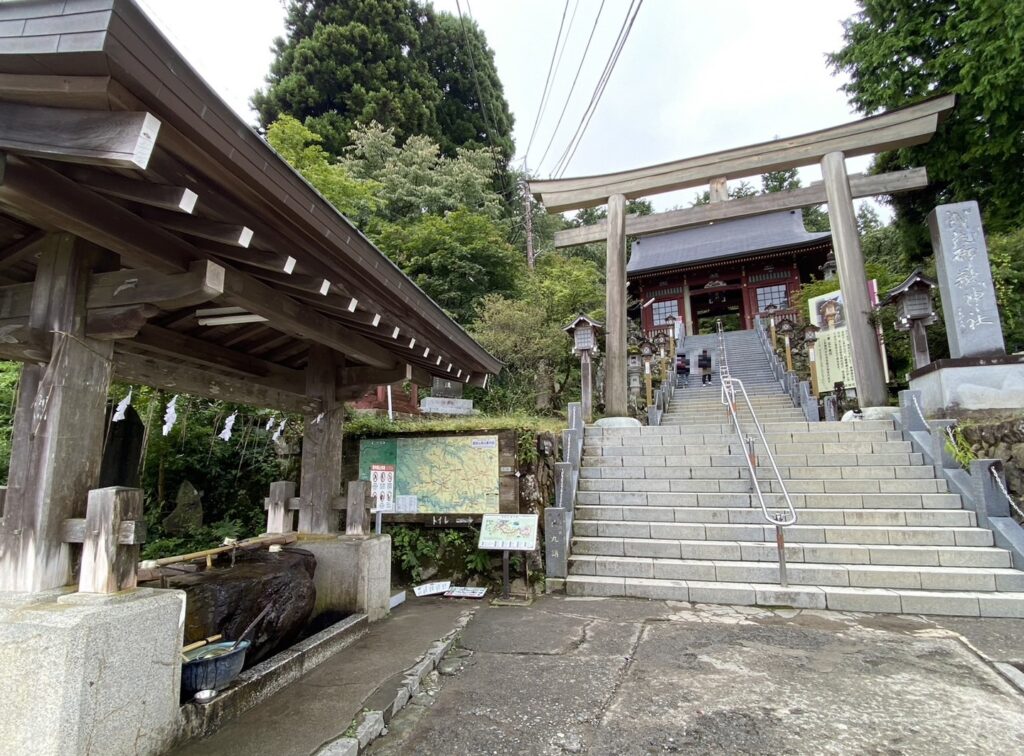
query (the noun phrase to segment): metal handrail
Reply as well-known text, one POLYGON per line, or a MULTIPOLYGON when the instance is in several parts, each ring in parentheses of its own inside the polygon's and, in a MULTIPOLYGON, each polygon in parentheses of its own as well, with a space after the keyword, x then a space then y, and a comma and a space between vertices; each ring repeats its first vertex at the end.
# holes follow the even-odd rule
POLYGON ((770 448, 762 426, 758 419, 751 401, 741 380, 730 377, 725 345, 723 324, 719 319, 717 326, 720 351, 719 370, 722 387, 721 393, 722 401, 728 408, 738 438, 744 449, 744 457, 750 476, 751 486, 757 497, 765 519, 775 527, 779 561, 780 585, 788 586, 786 570, 784 527, 795 524, 797 517, 792 501, 770 448), (736 409, 736 390, 737 386, 748 409, 784 499, 786 509, 770 510, 765 500, 756 471, 757 461, 750 443, 744 440, 742 428, 736 409))

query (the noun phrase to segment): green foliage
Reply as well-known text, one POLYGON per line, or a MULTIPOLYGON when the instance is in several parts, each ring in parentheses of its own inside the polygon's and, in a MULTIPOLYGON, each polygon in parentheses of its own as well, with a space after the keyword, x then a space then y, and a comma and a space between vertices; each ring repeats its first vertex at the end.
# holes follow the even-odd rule
POLYGON ((969 469, 970 463, 979 458, 973 450, 970 443, 965 436, 964 429, 959 422, 951 427, 946 439, 946 449, 962 468, 969 469))
MULTIPOLYGON (((459 148, 453 157, 443 155, 436 141, 429 137, 419 135, 408 138, 400 147, 395 131, 374 122, 354 129, 350 134, 351 144, 340 163, 349 174, 359 180, 370 182, 379 204, 374 215, 374 222, 401 223, 414 221, 425 215, 442 215, 457 210, 467 210, 496 221, 501 216, 501 198, 494 192, 492 181, 496 167, 494 155, 487 150, 459 148)), ((367 230, 373 236, 376 226, 371 224, 367 230)))
POLYGON ((437 134, 436 110, 443 96, 421 52, 422 10, 414 0, 291 0, 287 10, 286 25, 287 37, 275 40, 275 56, 267 81, 267 88, 254 94, 252 101, 263 126, 268 126, 282 114, 293 115, 324 138, 326 150, 336 156, 349 144, 348 135, 355 126, 376 121, 394 127, 402 140, 414 134, 437 134))
POLYGON ((283 115, 267 129, 267 140, 278 153, 309 182, 321 192, 327 200, 357 225, 362 226, 368 223, 381 204, 378 195, 382 189, 381 185, 370 179, 356 180, 345 167, 337 163, 321 146, 322 138, 291 116, 283 115))
POLYGON ((485 35, 471 19, 460 20, 416 0, 290 0, 287 7, 286 37, 275 40, 275 57, 264 89, 255 93, 252 102, 265 128, 284 114, 292 115, 324 138, 324 146, 330 154, 338 157, 349 144, 353 128, 376 122, 393 129, 400 144, 415 135, 425 135, 439 142, 445 154, 453 157, 459 147, 489 145, 500 151, 503 164, 512 155, 512 119, 485 35))
POLYGON ((389 420, 386 416, 368 415, 361 414, 346 420, 345 432, 348 437, 377 437, 409 432, 432 433, 516 430, 523 434, 534 435, 540 432, 557 432, 564 426, 564 422, 552 418, 524 415, 488 416, 458 416, 435 418, 416 418, 389 420))
POLYGON ((512 296, 516 291, 525 266, 519 255, 505 240, 499 228, 486 217, 460 209, 441 217, 425 216, 416 222, 402 226, 390 224, 379 233, 378 242, 382 250, 401 267, 411 279, 458 321, 468 323, 472 321, 480 305, 487 296, 512 296))
POLYGON ((477 528, 457 529, 446 529, 404 525, 388 525, 384 529, 392 538, 392 561, 397 573, 412 583, 421 582, 425 570, 432 567, 456 579, 479 577, 490 579, 490 554, 476 548, 479 538, 479 532, 477 528))
POLYGON ((1024 131, 1019 127, 1024 120, 1024 3, 983 0, 926 0, 910 3, 887 0, 860 0, 861 11, 844 23, 844 48, 828 56, 835 73, 850 76, 844 87, 854 108, 867 114, 911 104, 928 97, 951 93, 958 95, 956 108, 928 143, 881 154, 876 160, 876 172, 926 166, 931 184, 926 191, 894 196, 893 202, 908 251, 914 261, 929 254, 925 215, 938 203, 978 199, 989 231, 1005 233, 1024 224, 1024 131))
POLYGON ((1007 351, 1012 352, 1024 350, 1024 227, 1013 232, 989 237, 989 258, 1004 335, 1007 351))
POLYGON ((0 484, 6 484, 8 476, 14 416, 18 388, 21 372, 21 364, 16 362, 0 361, 0 484))
POLYGON ((537 262, 536 269, 527 276, 519 298, 492 296, 483 299, 471 333, 489 351, 505 363, 505 368, 482 399, 484 411, 505 412, 547 410, 578 397, 579 375, 579 358, 572 354, 570 340, 562 329, 583 312, 601 321, 604 290, 603 273, 589 260, 566 257, 553 253, 542 256, 537 262))
POLYGON ((488 145, 498 150, 504 164, 512 157, 514 150, 512 136, 514 120, 503 92, 503 87, 494 62, 494 52, 488 47, 486 36, 472 18, 460 19, 447 13, 428 13, 428 22, 422 31, 422 49, 430 70, 442 93, 442 100, 436 110, 439 139, 444 155, 456 155, 458 148, 474 145, 488 145))

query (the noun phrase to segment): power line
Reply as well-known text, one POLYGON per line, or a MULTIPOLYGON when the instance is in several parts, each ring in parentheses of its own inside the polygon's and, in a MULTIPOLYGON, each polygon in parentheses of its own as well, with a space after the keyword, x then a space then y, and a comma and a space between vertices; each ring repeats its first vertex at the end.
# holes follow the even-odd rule
POLYGON ((605 4, 605 0, 602 0, 587 41, 585 48, 568 94, 565 99, 563 107, 550 139, 540 160, 537 164, 538 171, 546 158, 560 127, 570 100, 574 91, 586 58, 605 4))
POLYGON ((576 151, 597 108, 631 31, 634 22, 643 4, 643 0, 634 0, 629 8, 618 38, 593 95, 579 127, 556 166, 557 178, 561 177, 568 167, 576 151))
MULTIPOLYGON (((528 155, 532 145, 540 121, 547 103, 548 95, 560 42, 569 5, 569 0, 566 0, 561 19, 547 74, 538 109, 537 115, 528 141, 528 145, 524 154, 524 162, 528 155)), ((566 42, 568 39, 568 35, 566 35, 566 42)))
MULTIPOLYGON (((456 4, 462 31, 469 57, 470 67, 486 131, 486 139, 495 155, 501 153, 494 141, 495 130, 490 119, 482 93, 480 78, 475 63, 475 54, 466 27, 462 13, 460 0, 456 0, 456 4)), ((517 198, 513 191, 509 187, 505 170, 499 170, 499 177, 505 198, 512 204, 517 198)), ((472 13, 468 0, 466 0, 468 12, 472 13)))

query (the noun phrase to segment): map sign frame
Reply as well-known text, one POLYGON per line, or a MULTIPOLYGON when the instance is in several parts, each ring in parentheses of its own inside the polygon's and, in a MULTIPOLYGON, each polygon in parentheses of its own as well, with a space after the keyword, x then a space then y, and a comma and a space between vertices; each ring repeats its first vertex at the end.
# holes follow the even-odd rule
POLYGON ((485 550, 516 551, 532 551, 536 549, 538 541, 539 518, 537 514, 488 514, 483 516, 478 544, 478 549, 485 550))
POLYGON ((512 430, 493 433, 440 434, 436 435, 406 434, 377 438, 364 438, 359 441, 358 478, 372 481, 374 471, 385 469, 395 470, 391 510, 383 513, 386 520, 392 522, 414 522, 443 527, 466 527, 479 523, 482 514, 518 513, 518 483, 516 467, 516 434, 512 430))

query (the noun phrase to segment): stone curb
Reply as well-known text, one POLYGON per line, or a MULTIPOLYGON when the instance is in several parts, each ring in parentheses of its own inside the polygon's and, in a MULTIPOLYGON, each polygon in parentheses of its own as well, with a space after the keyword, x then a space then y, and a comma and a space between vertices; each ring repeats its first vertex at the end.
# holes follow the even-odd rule
POLYGON ((398 686, 393 701, 382 711, 367 710, 360 713, 347 732, 354 731, 354 735, 343 735, 324 744, 315 752, 313 756, 356 756, 363 751, 377 738, 387 733, 387 723, 419 692, 422 682, 437 666, 449 651, 477 610, 473 609, 462 614, 456 621, 453 629, 439 640, 433 642, 416 663, 397 676, 403 679, 398 686))

